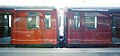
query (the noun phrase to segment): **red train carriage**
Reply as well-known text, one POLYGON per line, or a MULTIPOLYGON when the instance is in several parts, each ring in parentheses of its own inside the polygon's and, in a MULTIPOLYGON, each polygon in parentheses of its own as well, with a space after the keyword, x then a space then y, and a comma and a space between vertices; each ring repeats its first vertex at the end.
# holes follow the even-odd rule
POLYGON ((12 44, 47 44, 45 43, 57 44, 57 14, 56 9, 52 8, 27 8, 23 7, 25 8, 15 8, 14 11, 15 11, 14 14, 14 18, 12 22, 13 22, 13 26, 12 26, 13 28, 12 31, 13 29, 12 34, 13 34, 12 39, 12 44))
POLYGON ((65 10, 65 14, 64 31, 65 37, 61 37, 65 39, 59 40, 57 40, 61 38, 57 37, 59 35, 58 31, 59 32, 58 28, 59 26, 58 22, 61 22, 60 20, 58 21, 57 12, 58 11, 54 8, 50 8, 28 7, 13 7, 15 8, 4 10, 0 10, 0 32, 0 37, 2 37, 6 35, 12 35, 12 44, 48 44, 58 44, 58 42, 59 42, 59 46, 63 46, 67 44, 64 44, 64 40, 66 40, 65 42, 68 44, 104 44, 111 44, 112 42, 112 29, 113 31, 113 37, 120 37, 120 22, 119 24, 120 16, 120 12, 116 10, 107 8, 85 8, 87 9, 79 8, 68 8, 66 12, 65 10), (8 17, 10 14, 12 17, 12 23, 11 27, 9 27, 8 23, 8 17), (12 32, 12 34, 10 33, 8 32, 12 32), (1 18, 6 17, 3 19, 1 18), (60 42, 58 41, 62 41, 60 42), (2 25, 3 24, 5 25, 2 25), (2 35, 3 34, 5 35, 2 35))
POLYGON ((111 25, 112 27, 111 22, 112 24, 109 11, 106 9, 88 9, 90 8, 86 9, 80 8, 81 9, 77 8, 69 8, 66 13, 66 22, 67 22, 65 26, 66 28, 66 33, 65 37, 66 35, 66 40, 67 44, 110 44, 112 41, 112 31, 111 27, 111 25))

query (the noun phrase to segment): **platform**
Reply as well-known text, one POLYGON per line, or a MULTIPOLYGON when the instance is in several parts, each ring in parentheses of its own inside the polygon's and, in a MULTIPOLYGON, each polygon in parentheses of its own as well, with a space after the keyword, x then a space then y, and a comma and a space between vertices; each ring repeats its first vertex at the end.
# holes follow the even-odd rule
POLYGON ((120 44, 120 38, 114 37, 112 37, 112 44, 120 44))
POLYGON ((4 38, 0 38, 0 44, 11 44, 11 37, 2 37, 4 38))
POLYGON ((0 48, 0 56, 120 56, 120 48, 0 48))

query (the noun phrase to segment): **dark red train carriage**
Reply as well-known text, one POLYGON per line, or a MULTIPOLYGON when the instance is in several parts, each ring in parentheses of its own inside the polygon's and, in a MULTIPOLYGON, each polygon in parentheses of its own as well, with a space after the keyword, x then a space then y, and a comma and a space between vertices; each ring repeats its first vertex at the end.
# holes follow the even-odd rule
POLYGON ((101 9, 97 8, 85 8, 87 9, 81 8, 69 8, 66 12, 66 18, 65 23, 66 21, 65 30, 66 34, 65 32, 66 42, 68 44, 110 44, 112 41, 112 27, 111 29, 112 25, 112 21, 110 17, 110 14, 108 9, 104 9, 100 8, 101 9))
POLYGON ((14 18, 12 22, 13 22, 13 26, 11 27, 13 27, 12 32, 12 36, 13 34, 12 39, 12 44, 51 44, 49 43, 53 44, 57 44, 57 12, 55 8, 50 8, 52 7, 48 8, 38 8, 38 7, 36 8, 32 7, 34 8, 30 7, 21 7, 19 8, 20 7, 14 9, 14 18))

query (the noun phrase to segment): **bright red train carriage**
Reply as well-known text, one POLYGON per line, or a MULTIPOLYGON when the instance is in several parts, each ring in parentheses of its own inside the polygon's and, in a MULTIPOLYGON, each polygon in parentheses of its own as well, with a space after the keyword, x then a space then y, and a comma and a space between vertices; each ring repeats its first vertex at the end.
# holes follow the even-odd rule
POLYGON ((13 29, 12 34, 13 32, 12 36, 13 34, 12 39, 12 44, 45 44, 49 43, 53 44, 57 44, 57 13, 56 9, 52 8, 39 8, 35 9, 34 7, 34 9, 28 8, 21 8, 17 9, 14 9, 15 13, 14 11, 14 18, 12 22, 13 22, 13 27, 12 31, 13 29))

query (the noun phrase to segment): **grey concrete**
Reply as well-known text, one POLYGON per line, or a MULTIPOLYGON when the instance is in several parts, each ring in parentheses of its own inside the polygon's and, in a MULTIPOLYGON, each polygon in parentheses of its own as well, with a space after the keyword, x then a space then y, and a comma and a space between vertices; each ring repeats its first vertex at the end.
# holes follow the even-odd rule
POLYGON ((0 38, 0 44, 11 44, 11 37, 2 37, 4 38, 0 38))
POLYGON ((0 48, 0 56, 120 56, 120 48, 0 48))
POLYGON ((112 44, 120 44, 120 38, 112 37, 112 44))

